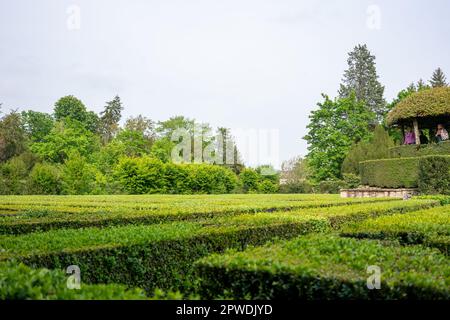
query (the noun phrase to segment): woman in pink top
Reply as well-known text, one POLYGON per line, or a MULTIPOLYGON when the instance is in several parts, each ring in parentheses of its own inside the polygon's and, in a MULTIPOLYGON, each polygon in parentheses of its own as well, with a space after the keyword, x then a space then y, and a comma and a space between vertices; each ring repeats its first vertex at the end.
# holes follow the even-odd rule
POLYGON ((407 132, 405 133, 404 142, 405 145, 415 144, 416 143, 416 139, 415 134, 411 129, 412 128, 407 128, 407 132))

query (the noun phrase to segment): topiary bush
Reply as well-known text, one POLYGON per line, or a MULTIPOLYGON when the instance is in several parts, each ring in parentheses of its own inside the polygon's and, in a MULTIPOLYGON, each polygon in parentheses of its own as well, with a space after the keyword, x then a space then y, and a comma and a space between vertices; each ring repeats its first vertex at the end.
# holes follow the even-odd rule
POLYGON ((418 185, 420 193, 425 194, 439 194, 450 195, 450 156, 428 156, 424 157, 421 157, 419 161, 419 172, 418 185))
POLYGON ((389 157, 392 158, 409 157, 413 157, 429 155, 450 155, 450 141, 445 141, 437 144, 432 144, 410 145, 405 145, 393 147, 389 149, 389 157))
POLYGON ((420 158, 414 157, 406 158, 388 159, 364 161, 360 163, 361 183, 364 185, 387 188, 415 188, 418 186, 419 172, 419 162, 420 158))

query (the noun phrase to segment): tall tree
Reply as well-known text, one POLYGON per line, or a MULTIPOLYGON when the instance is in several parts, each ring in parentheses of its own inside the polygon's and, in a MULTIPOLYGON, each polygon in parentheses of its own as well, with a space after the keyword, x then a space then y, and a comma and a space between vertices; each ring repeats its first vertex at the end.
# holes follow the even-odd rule
POLYGON ((97 128, 99 119, 97 114, 91 111, 88 111, 82 101, 75 97, 71 95, 60 98, 55 104, 54 113, 54 117, 56 121, 62 121, 68 119, 74 120, 80 122, 85 128, 93 133, 97 132, 97 128))
POLYGON ((126 120, 125 127, 126 130, 135 131, 141 133, 144 138, 152 142, 154 141, 155 137, 155 126, 154 122, 150 119, 141 115, 139 115, 135 117, 131 117, 126 120))
POLYGON ((355 93, 357 101, 364 101, 368 110, 369 111, 375 114, 375 119, 379 122, 381 122, 386 112, 386 102, 384 98, 384 88, 378 80, 378 77, 376 69, 375 56, 371 54, 366 45, 357 45, 349 55, 347 62, 348 64, 348 69, 344 72, 344 76, 339 91, 340 98, 344 98, 349 96, 353 92, 355 93))
POLYGON ((24 152, 27 148, 27 140, 25 130, 24 131, 20 113, 15 111, 11 111, 0 119, 0 162, 5 161, 11 158, 24 152))
POLYGON ((44 140, 45 136, 49 134, 53 127, 54 121, 50 114, 30 110, 28 111, 23 111, 21 114, 25 131, 33 142, 39 142, 44 140))
POLYGON ((102 136, 103 143, 108 143, 114 136, 117 132, 119 128, 119 122, 121 118, 121 112, 123 109, 120 98, 117 94, 112 101, 107 102, 105 108, 100 114, 100 132, 102 136))
POLYGON ((444 73, 441 68, 437 68, 434 72, 430 81, 430 83, 433 88, 440 87, 445 87, 448 85, 446 81, 446 77, 444 73))
POLYGON ((347 96, 349 97, 332 100, 331 101, 327 95, 323 95, 324 101, 318 104, 319 109, 311 112, 310 118, 310 122, 307 127, 309 132, 304 138, 308 143, 308 153, 307 157, 309 166, 312 170, 312 178, 317 181, 341 179, 341 166, 349 149, 353 143, 366 139, 370 134, 368 123, 372 122, 374 117, 373 113, 368 111, 363 101, 358 101, 354 93, 347 96))
POLYGON ((218 164, 228 167, 238 174, 242 171, 243 167, 242 162, 241 155, 237 147, 233 137, 229 128, 219 127, 217 130, 216 146, 218 158, 217 163, 218 164))

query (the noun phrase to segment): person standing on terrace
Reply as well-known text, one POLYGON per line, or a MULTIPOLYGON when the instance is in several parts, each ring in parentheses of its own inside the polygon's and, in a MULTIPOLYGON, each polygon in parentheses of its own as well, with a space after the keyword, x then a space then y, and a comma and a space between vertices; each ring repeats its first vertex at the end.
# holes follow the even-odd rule
POLYGON ((438 124, 437 127, 437 131, 435 136, 438 143, 444 141, 449 140, 449 135, 447 131, 442 124, 438 124))
POLYGON ((405 145, 415 144, 416 143, 416 139, 415 134, 409 126, 407 129, 407 132, 405 133, 404 142, 405 145))

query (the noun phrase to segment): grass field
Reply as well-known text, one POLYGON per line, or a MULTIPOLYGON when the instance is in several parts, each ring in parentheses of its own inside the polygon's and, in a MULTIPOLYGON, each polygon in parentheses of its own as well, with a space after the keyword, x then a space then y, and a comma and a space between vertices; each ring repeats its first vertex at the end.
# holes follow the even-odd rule
POLYGON ((342 298, 385 299, 448 299, 450 295, 450 275, 448 250, 450 223, 450 208, 446 197, 412 199, 407 201, 388 198, 342 199, 335 195, 234 195, 178 196, 147 195, 141 196, 0 196, 0 299, 90 299, 261 298, 322 299, 342 298), (367 267, 373 265, 381 267, 381 289, 369 290, 366 285, 367 267), (81 290, 68 289, 66 268, 72 265, 80 267, 81 290))

